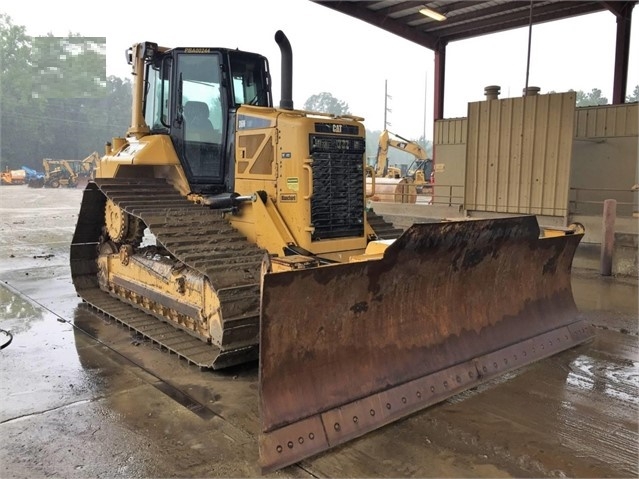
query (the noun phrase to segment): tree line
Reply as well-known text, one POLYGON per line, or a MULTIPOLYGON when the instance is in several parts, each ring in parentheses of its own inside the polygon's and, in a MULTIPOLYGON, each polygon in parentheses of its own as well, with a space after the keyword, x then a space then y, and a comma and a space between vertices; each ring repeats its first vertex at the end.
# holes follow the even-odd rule
POLYGON ((114 136, 121 136, 129 126, 131 114, 131 82, 114 76, 106 76, 105 43, 103 38, 93 38, 72 34, 64 38, 49 36, 32 38, 26 35, 24 26, 14 25, 8 15, 0 14, 0 155, 0 169, 15 169, 25 166, 42 171, 42 158, 67 159, 83 159, 93 152, 103 153, 105 142, 114 136))
MULTIPOLYGON (((105 142, 116 136, 124 135, 129 126, 131 115, 132 85, 130 80, 106 75, 106 50, 105 39, 85 37, 75 33, 63 38, 50 35, 34 38, 27 36, 25 27, 13 24, 9 15, 0 14, 0 170, 15 169, 26 166, 40 171, 43 158, 66 159, 83 159, 94 151, 102 154, 105 142)), ((328 92, 321 92, 308 98, 304 105, 305 110, 336 114, 350 114, 348 103, 337 98, 328 92)), ((596 88, 589 92, 576 91, 577 106, 603 105, 609 102, 596 88)), ((368 158, 376 157, 380 130, 366 130, 368 158)), ((433 145, 423 137, 410 139, 420 144, 431 154, 433 145)), ((410 154, 397 152, 396 162, 402 164, 412 161, 410 154)), ((639 101, 639 84, 627 98, 628 102, 639 101)))

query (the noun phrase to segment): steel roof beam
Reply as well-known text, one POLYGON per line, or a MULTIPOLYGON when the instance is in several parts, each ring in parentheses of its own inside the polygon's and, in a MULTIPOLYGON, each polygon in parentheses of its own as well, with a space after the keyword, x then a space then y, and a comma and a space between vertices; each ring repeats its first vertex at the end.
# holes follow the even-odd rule
POLYGON ((438 37, 420 31, 410 27, 401 22, 390 17, 378 15, 366 7, 367 2, 312 0, 314 2, 348 15, 352 16, 408 40, 430 49, 434 50, 441 41, 438 37))
MULTIPOLYGON (((529 26, 529 11, 523 11, 521 12, 505 15, 497 16, 474 22, 449 29, 444 29, 439 32, 441 37, 448 42, 465 39, 477 36, 509 30, 522 27, 529 26)), ((566 8, 558 11, 555 5, 549 5, 533 10, 533 24, 545 23, 551 21, 564 19, 584 14, 592 13, 603 10, 603 6, 595 2, 566 2, 566 8)))

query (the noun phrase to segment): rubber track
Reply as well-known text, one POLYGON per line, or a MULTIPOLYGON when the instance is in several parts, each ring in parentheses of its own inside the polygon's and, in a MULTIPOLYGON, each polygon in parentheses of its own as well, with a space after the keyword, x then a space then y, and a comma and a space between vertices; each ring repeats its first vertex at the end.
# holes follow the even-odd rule
POLYGON ((259 334, 260 277, 261 263, 265 252, 246 239, 223 218, 222 213, 190 202, 163 179, 95 179, 85 191, 71 250, 71 267, 74 284, 81 298, 96 309, 177 355, 202 368, 219 369, 257 359, 259 334), (115 299, 100 289, 97 282, 97 251, 104 222, 104 207, 108 197, 128 213, 142 219, 159 244, 185 265, 198 271, 208 278, 220 300, 224 327, 222 350, 193 336, 138 309, 137 305, 129 305, 120 298, 115 299))

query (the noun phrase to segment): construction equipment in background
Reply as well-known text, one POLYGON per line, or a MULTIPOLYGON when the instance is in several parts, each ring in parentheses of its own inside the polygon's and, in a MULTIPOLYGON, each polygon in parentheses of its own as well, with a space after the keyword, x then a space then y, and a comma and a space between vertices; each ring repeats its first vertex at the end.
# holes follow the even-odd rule
POLYGON ((75 169, 77 176, 77 183, 76 187, 84 188, 93 177, 95 169, 100 161, 100 155, 94 151, 89 155, 85 158, 77 163, 75 169))
POLYGON ((77 293, 90 305, 198 367, 219 369, 259 359, 260 463, 264 471, 280 468, 344 442, 510 370, 571 347, 592 337, 591 329, 578 316, 570 285, 571 261, 584 232, 580 228, 542 232, 534 216, 414 225, 404 232, 387 228, 388 236, 382 234, 383 217, 370 221, 366 211, 365 129, 359 117, 294 111, 292 97, 292 51, 287 37, 279 30, 274 37, 282 52, 282 90, 279 108, 273 107, 267 58, 257 54, 222 48, 164 48, 150 42, 135 44, 127 53, 133 72, 132 122, 125 138, 113 138, 84 192, 70 253, 71 273, 77 293))
POLYGON ((413 182, 410 178, 398 178, 374 177, 369 174, 366 179, 367 185, 367 196, 371 202, 377 202, 408 203, 412 204, 416 203, 417 197, 417 190, 413 182))
POLYGON ((36 187, 59 188, 60 186, 73 188, 80 187, 85 187, 93 177, 94 171, 96 166, 100 160, 98 152, 94 152, 82 160, 52 159, 47 158, 43 159, 44 175, 30 182, 30 186, 36 187))
POLYGON ((25 171, 26 177, 25 179, 28 186, 31 187, 39 187, 43 184, 44 178, 44 173, 22 165, 22 169, 25 171))
POLYGON ((400 167, 388 165, 388 148, 393 148, 425 158, 425 152, 420 145, 388 131, 384 130, 379 136, 378 149, 375 165, 367 174, 368 191, 371 201, 377 201, 407 203, 415 203, 418 192, 413 178, 403 175, 400 167), (372 193, 373 175, 375 179, 375 194, 372 193), (424 155, 418 154, 422 151, 424 155))
POLYGON ((45 158, 43 159, 44 177, 42 186, 49 188, 55 188, 64 187, 73 188, 77 187, 78 181, 78 175, 74 166, 74 160, 62 160, 45 158))
POLYGON ((413 180, 418 194, 432 194, 432 186, 434 179, 433 161, 429 158, 416 158, 408 167, 408 176, 413 180))
POLYGON ((384 130, 380 136, 379 141, 377 165, 376 175, 381 176, 399 178, 401 174, 401 170, 397 168, 392 169, 387 167, 388 159, 388 151, 390 147, 409 154, 413 156, 413 162, 408 166, 407 175, 404 175, 412 180, 418 194, 423 193, 423 189, 431 184, 432 166, 432 160, 428 158, 426 150, 416 141, 409 140, 397 134, 384 130))
POLYGON ((8 168, 0 174, 0 184, 5 185, 22 185, 26 183, 26 173, 24 169, 11 170, 8 168))
POLYGON ((427 153, 419 143, 410 140, 384 129, 379 137, 377 159, 375 169, 376 177, 399 178, 403 176, 399 167, 389 167, 388 162, 388 156, 389 148, 393 148, 411 154, 417 160, 427 160, 427 153))

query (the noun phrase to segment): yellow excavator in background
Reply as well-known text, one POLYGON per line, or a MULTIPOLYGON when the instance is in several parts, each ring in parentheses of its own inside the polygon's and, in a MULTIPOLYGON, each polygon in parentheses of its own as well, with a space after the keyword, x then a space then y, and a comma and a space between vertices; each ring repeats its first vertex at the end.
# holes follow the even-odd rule
POLYGON ((400 178, 402 175, 399 167, 388 167, 388 151, 390 147, 411 154, 415 160, 408 166, 406 177, 411 179, 415 187, 418 194, 422 193, 425 186, 430 185, 431 181, 432 167, 432 160, 428 158, 426 151, 418 142, 407 139, 395 133, 385 130, 380 134, 376 170, 376 175, 391 178, 400 178))
POLYGON ((409 140, 387 130, 383 130, 379 137, 377 158, 375 168, 376 177, 399 178, 403 175, 399 167, 390 167, 388 164, 388 156, 389 148, 393 148, 411 154, 417 160, 426 160, 427 156, 426 152, 420 144, 414 141, 409 140))
POLYGON ((373 176, 375 177, 375 194, 370 195, 372 201, 380 201, 406 203, 415 203, 418 191, 415 179, 403 174, 401 168, 388 165, 388 150, 392 148, 412 154, 415 158, 426 159, 426 153, 420 145, 385 129, 379 136, 378 151, 374 167, 368 171, 367 183, 369 192, 372 190, 373 176))
POLYGON ((264 471, 278 469, 347 441, 503 373, 588 340, 592 331, 578 316, 570 285, 571 262, 583 231, 542 231, 533 216, 414 225, 403 232, 366 212, 365 129, 361 118, 294 110, 292 98, 292 51, 287 37, 279 30, 274 37, 282 52, 282 92, 279 107, 273 106, 267 58, 237 49, 202 47, 165 48, 150 42, 136 43, 127 53, 133 72, 132 122, 125 137, 113 138, 85 190, 70 251, 70 265, 75 289, 83 301, 200 368, 219 369, 259 359, 260 463, 264 471))

